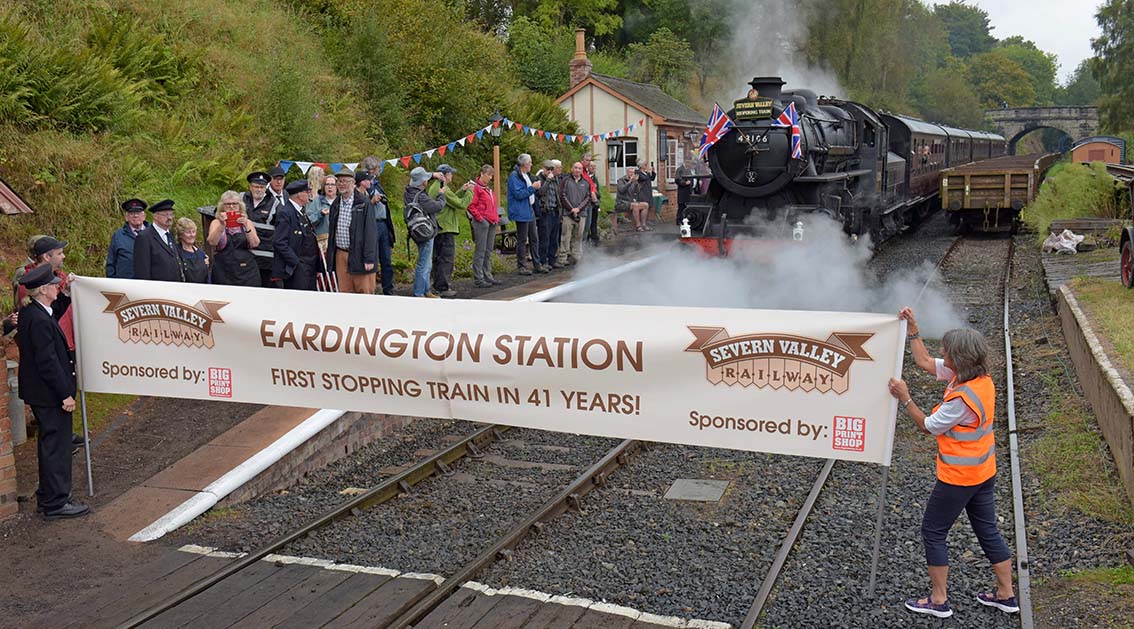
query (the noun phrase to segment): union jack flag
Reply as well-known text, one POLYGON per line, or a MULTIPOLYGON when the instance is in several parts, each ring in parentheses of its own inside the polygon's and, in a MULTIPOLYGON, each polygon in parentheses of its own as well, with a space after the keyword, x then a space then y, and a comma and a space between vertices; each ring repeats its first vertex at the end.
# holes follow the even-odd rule
POLYGON ((732 129, 734 124, 720 107, 719 104, 714 103, 714 107, 701 141, 698 151, 700 159, 704 159, 710 147, 718 141, 732 129))
POLYGON ((802 144, 802 132, 797 111, 794 103, 789 103, 788 107, 783 111, 774 124, 774 126, 785 127, 791 127, 791 136, 792 158, 801 160, 803 159, 802 144))

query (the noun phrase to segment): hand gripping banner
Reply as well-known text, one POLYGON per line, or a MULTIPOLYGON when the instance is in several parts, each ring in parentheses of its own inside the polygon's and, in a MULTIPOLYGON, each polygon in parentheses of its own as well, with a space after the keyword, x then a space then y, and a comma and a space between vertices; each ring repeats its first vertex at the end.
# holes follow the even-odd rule
POLYGON ((889 464, 897 404, 886 388, 888 379, 900 373, 904 344, 904 327, 894 315, 551 303, 434 300, 82 277, 74 285, 80 380, 86 391, 217 400, 470 420, 574 433, 889 464))

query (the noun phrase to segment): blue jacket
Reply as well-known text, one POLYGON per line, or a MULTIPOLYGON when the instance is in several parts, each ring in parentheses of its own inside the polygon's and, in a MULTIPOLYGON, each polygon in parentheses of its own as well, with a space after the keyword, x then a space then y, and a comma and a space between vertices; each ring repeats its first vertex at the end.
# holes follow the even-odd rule
POLYGON ((517 165, 512 172, 507 181, 507 201, 508 217, 510 221, 534 221, 534 212, 529 197, 537 193, 536 189, 526 183, 517 165))
MULTIPOLYGON (((122 228, 113 233, 110 243, 106 263, 106 277, 117 279, 134 279, 134 245, 136 236, 126 223, 122 228)), ((142 227, 143 231, 150 223, 145 222, 142 227)))

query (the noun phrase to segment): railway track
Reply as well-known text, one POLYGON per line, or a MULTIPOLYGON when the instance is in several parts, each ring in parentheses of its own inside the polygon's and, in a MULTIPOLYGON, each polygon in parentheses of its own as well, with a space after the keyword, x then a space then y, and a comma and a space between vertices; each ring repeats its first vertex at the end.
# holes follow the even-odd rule
MULTIPOLYGON (((232 577, 257 565, 261 560, 319 530, 383 504, 400 495, 411 494, 416 486, 428 479, 452 475, 459 461, 482 458, 486 450, 503 439, 509 428, 497 425, 485 426, 296 529, 229 563, 218 571, 191 584, 121 623, 120 627, 161 626, 162 615, 232 577)), ((569 511, 580 511, 585 494, 607 485, 610 476, 647 446, 629 439, 612 447, 554 495, 512 525, 505 533, 483 548, 475 558, 447 573, 449 577, 402 600, 378 627, 416 627, 454 596, 463 586, 502 559, 530 535, 542 533, 552 519, 569 511)), ((1012 394, 1011 351, 1007 303, 1007 283, 1013 246, 1009 239, 1006 243, 1007 259, 999 291, 1004 301, 1004 333, 1010 451, 1013 485, 1019 592, 1022 609, 1021 626, 1031 629, 1030 585, 1019 478, 1019 468, 1012 394)), ((774 593, 781 573, 832 474, 835 460, 825 460, 761 584, 740 627, 754 627, 769 604, 776 604, 774 593)), ((965 272, 972 281, 951 281, 951 287, 968 306, 988 306, 977 294, 987 282, 987 268, 984 274, 965 272)), ((946 268, 969 247, 981 247, 992 241, 955 239, 937 264, 938 271, 946 268)), ((549 298, 561 295, 563 291, 553 291, 549 298)))
MULTIPOLYGON (((1017 569, 1017 594, 1021 607, 1019 622, 1024 629, 1034 628, 1031 600, 1030 578, 1020 472, 1020 456, 1016 432, 1008 289, 1014 245, 1013 239, 972 239, 962 236, 955 238, 935 266, 936 273, 924 283, 915 301, 915 307, 936 277, 941 277, 946 269, 955 264, 962 267, 960 277, 952 277, 948 280, 953 297, 969 308, 988 307, 986 299, 988 270, 979 266, 970 269, 965 249, 987 248, 988 243, 1005 249, 1003 271, 999 278, 998 294, 1003 306, 1002 330, 1004 346, 1005 397, 1007 401, 1007 421, 1012 492, 1017 569)), ((771 570, 764 578, 752 606, 741 625, 741 629, 750 629, 756 625, 770 602, 782 569, 799 541, 799 537, 819 497, 827 485, 835 460, 828 460, 813 482, 810 493, 799 511, 777 554, 771 570)), ((872 597, 875 589, 875 565, 865 594, 872 597)), ((877 555, 881 525, 880 518, 875 527, 874 547, 877 555)), ((883 468, 881 485, 887 486, 889 468, 883 468)), ((879 500, 886 502, 884 488, 879 500)))

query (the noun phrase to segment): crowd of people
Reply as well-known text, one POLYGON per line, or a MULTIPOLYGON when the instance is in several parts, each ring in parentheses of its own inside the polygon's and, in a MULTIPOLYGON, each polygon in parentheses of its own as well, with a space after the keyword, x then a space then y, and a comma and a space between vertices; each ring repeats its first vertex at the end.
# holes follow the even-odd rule
MULTIPOLYGON (((283 168, 248 174, 248 191, 222 193, 205 237, 213 252, 211 258, 197 243, 197 227, 189 218, 174 220, 174 202, 166 199, 150 206, 135 197, 121 204, 126 223, 111 236, 106 263, 106 277, 345 292, 394 294, 393 248, 397 241, 388 198, 376 175, 378 160, 370 156, 354 172, 345 166, 333 174, 313 165, 304 179, 287 182, 283 168)), ((531 155, 521 154, 506 181, 506 199, 497 199, 491 182, 497 175, 491 165, 483 165, 474 177, 456 184, 457 169, 444 163, 431 172, 420 166, 412 169, 403 199, 407 251, 412 240, 416 250, 412 295, 431 298, 458 296, 452 281, 461 220, 469 220, 475 250, 471 269, 476 288, 499 284, 492 271, 492 256, 503 209, 516 231, 516 264, 519 275, 531 275, 580 262, 584 237, 598 244, 599 189, 593 159, 587 154, 566 173, 560 160, 547 160, 534 173, 531 155)), ((638 181, 633 181, 631 194, 642 195, 638 181)))

